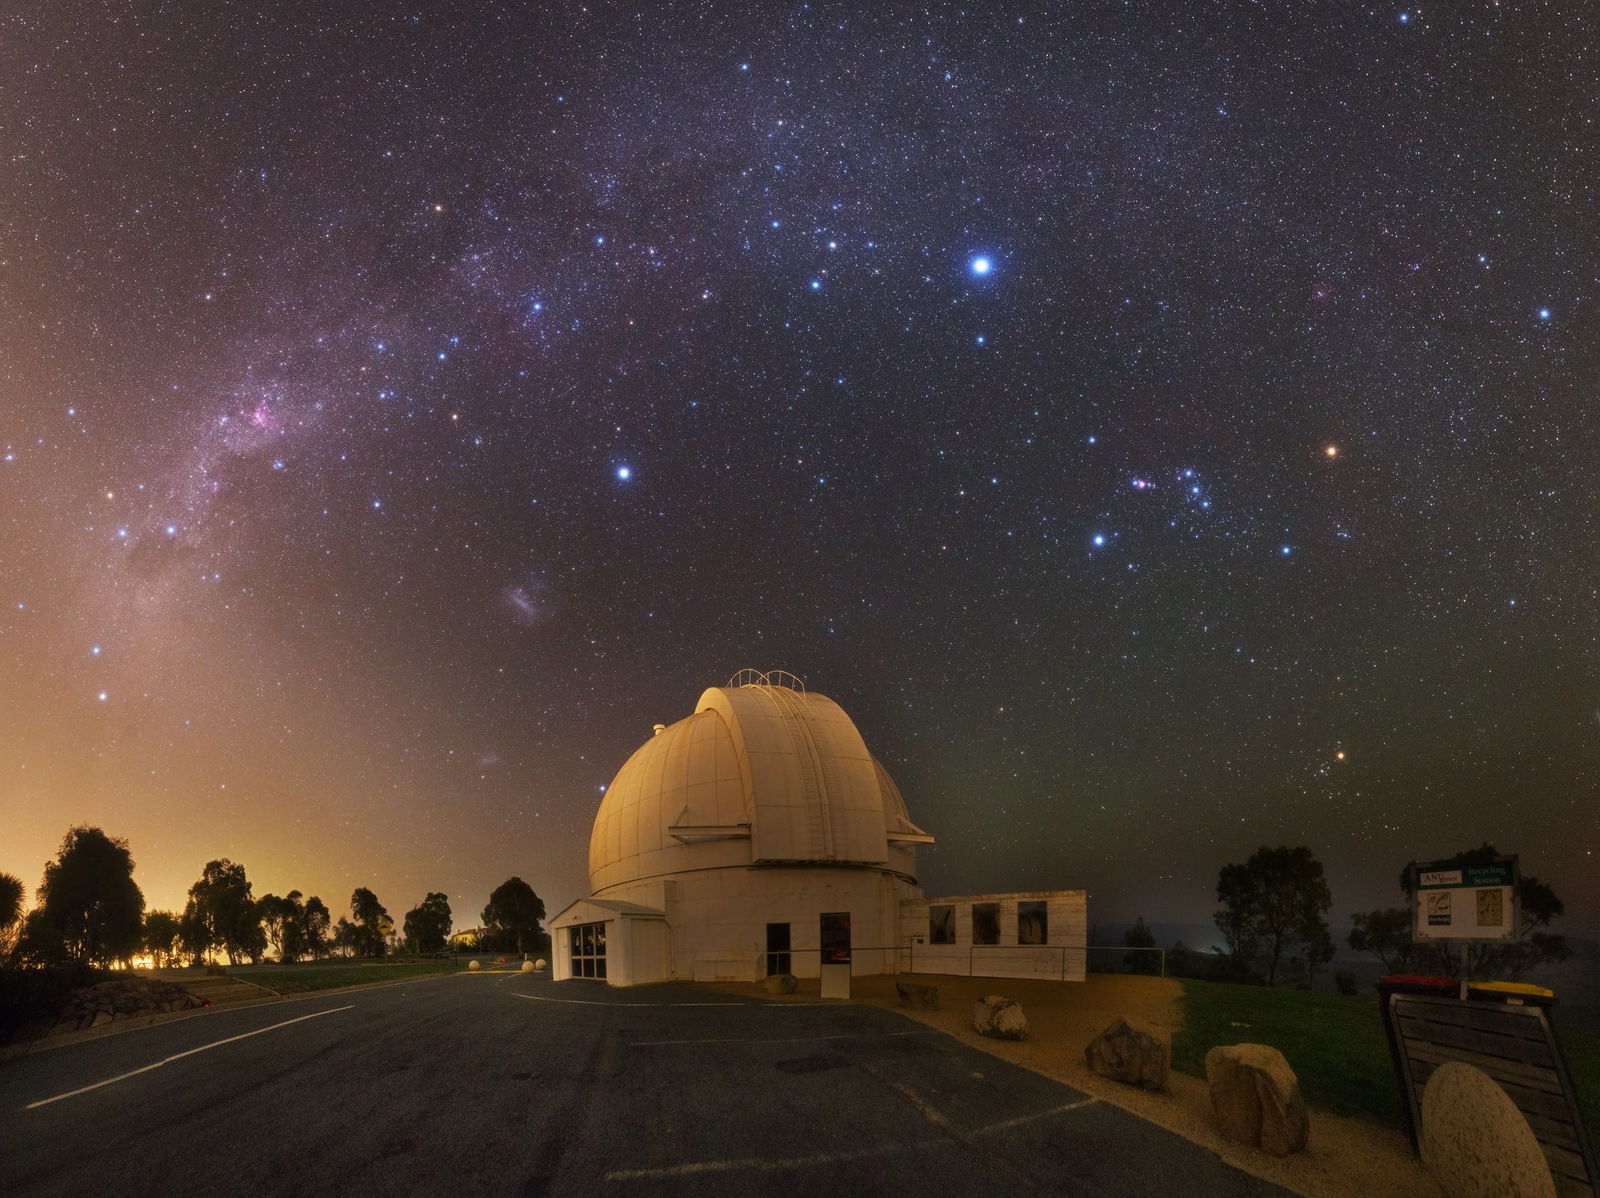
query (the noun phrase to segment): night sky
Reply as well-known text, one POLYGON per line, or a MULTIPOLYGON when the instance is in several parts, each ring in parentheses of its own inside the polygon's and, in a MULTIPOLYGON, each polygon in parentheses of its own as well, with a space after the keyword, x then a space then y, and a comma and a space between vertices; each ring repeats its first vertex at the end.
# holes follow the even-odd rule
POLYGON ((1493 840, 1567 899, 1569 933, 1600 927, 1600 218, 1600 23, 1591 4, 1251 4, 863 5, 233 5, 135 2, 9 5, 0 30, 0 866, 33 886, 71 823, 129 838, 150 905, 176 907, 208 858, 243 861, 258 893, 299 888, 341 910, 362 884, 398 914, 440 889, 470 927, 494 885, 516 872, 556 909, 584 892, 588 829, 604 786, 637 745, 743 666, 789 669, 849 711, 939 845, 921 857, 929 893, 1087 887, 1092 920, 1209 920, 1218 868, 1266 843, 1308 843, 1329 868, 1339 940, 1353 910, 1397 903, 1400 866, 1493 840))

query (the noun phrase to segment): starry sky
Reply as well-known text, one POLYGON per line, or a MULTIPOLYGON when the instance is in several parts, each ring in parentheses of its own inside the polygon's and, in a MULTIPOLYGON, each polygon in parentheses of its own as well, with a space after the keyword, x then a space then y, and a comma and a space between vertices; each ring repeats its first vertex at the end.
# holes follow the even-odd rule
POLYGON ((1591 4, 1051 4, 269 5, 87 1, 11 5, 0 27, 0 866, 33 886, 71 823, 129 838, 150 905, 175 907, 209 858, 243 861, 257 891, 320 893, 336 909, 365 884, 395 913, 442 889, 467 927, 497 883, 519 873, 556 909, 583 892, 588 832, 602 789, 633 748, 743 666, 789 669, 846 708, 939 844, 921 858, 930 893, 1087 887, 1093 919, 1209 920, 1218 868, 1266 843, 1308 843, 1328 867, 1340 940, 1351 911, 1395 903, 1400 865, 1492 841, 1567 899, 1569 933, 1600 928, 1600 510, 1600 262, 1597 19, 1591 4))

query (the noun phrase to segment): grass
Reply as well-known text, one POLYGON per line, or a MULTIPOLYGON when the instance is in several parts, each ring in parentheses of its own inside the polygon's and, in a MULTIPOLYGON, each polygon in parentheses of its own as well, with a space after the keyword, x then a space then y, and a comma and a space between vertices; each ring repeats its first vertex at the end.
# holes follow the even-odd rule
MULTIPOLYGON (((1337 1113, 1403 1128, 1406 1116, 1382 1027, 1376 994, 1349 996, 1182 979, 1184 1027, 1173 1040, 1173 1066, 1182 1072, 1204 1077, 1204 1053, 1216 1045, 1244 1042, 1265 1043, 1280 1050, 1294 1069, 1307 1102, 1337 1113)), ((1555 1019, 1558 1035, 1591 1136, 1600 1131, 1600 1028, 1563 1021, 1558 1007, 1555 1019)))
POLYGON ((459 968, 453 961, 431 961, 399 964, 369 963, 327 966, 317 965, 239 975, 255 984, 285 995, 383 982, 454 972, 459 968))

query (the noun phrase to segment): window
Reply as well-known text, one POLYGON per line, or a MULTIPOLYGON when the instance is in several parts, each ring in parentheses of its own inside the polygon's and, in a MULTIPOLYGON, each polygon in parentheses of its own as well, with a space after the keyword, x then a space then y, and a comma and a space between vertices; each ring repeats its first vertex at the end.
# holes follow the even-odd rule
POLYGON ((1048 945, 1048 924, 1047 903, 1043 901, 1018 901, 1018 945, 1048 945))
POLYGON ((607 975, 605 949, 606 925, 602 922, 569 927, 569 940, 571 963, 570 975, 574 977, 605 979, 607 975))
POLYGON ((973 903, 972 908, 972 944, 977 945, 998 945, 1000 941, 1000 905, 996 903, 973 903))
POLYGON ((929 909, 929 939, 931 944, 956 944, 955 921, 955 907, 951 905, 932 905, 929 909))

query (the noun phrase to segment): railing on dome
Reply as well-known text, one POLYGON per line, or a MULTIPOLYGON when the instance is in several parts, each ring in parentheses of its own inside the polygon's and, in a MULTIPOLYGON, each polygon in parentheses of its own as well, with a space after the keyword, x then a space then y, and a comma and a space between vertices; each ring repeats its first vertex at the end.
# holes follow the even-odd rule
POLYGON ((763 671, 748 668, 739 670, 729 681, 727 686, 731 688, 753 686, 781 686, 803 693, 806 687, 801 679, 788 671, 780 670, 763 671))

